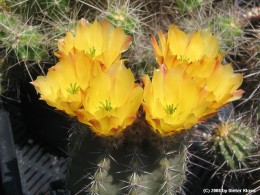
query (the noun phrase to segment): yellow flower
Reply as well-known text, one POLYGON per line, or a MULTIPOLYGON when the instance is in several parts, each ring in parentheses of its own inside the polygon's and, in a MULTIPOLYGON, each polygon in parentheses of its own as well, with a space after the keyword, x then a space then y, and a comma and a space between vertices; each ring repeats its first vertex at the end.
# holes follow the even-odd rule
POLYGON ((240 98, 244 90, 237 90, 242 83, 243 79, 242 74, 234 73, 231 64, 222 65, 223 54, 219 52, 219 45, 216 37, 211 35, 210 31, 197 31, 187 35, 176 26, 172 25, 166 35, 159 31, 159 46, 154 36, 151 39, 156 59, 160 66, 160 71, 155 73, 152 83, 146 77, 144 80, 145 85, 144 94, 150 92, 152 103, 149 99, 149 95, 144 95, 144 107, 148 113, 146 117, 149 123, 163 135, 171 134, 179 130, 189 128, 198 122, 212 115, 217 112, 219 108, 232 101, 240 98), (182 110, 186 103, 191 106, 193 102, 193 107, 186 112, 182 110), (169 109, 171 114, 164 117, 159 116, 164 113, 169 109), (154 94, 160 89, 160 98, 156 98, 154 94), (168 79, 169 75, 176 76, 175 81, 168 79), (177 99, 172 97, 171 93, 175 95, 179 94, 177 99), (173 103, 166 101, 168 95, 173 103), (185 86, 185 82, 189 82, 194 84, 185 86), (173 91, 167 92, 166 88, 172 88, 173 91), (192 85, 193 92, 188 93, 192 85), (179 70, 182 70, 182 76, 180 76, 179 70), (194 92, 196 87, 197 93, 194 92), (178 108, 181 112, 178 113, 178 108))
POLYGON ((244 91, 240 89, 241 90, 236 90, 239 88, 243 81, 243 76, 242 74, 234 73, 231 64, 227 64, 229 65, 221 65, 217 66, 215 71, 213 73, 207 80, 207 82, 205 86, 207 90, 208 91, 212 93, 212 99, 208 99, 213 102, 211 106, 212 108, 217 109, 223 106, 229 102, 232 101, 239 99, 242 95, 244 91))
POLYGON ((120 58, 121 53, 128 49, 132 41, 132 37, 125 34, 123 29, 120 27, 115 29, 108 21, 104 20, 100 22, 94 21, 93 25, 89 23, 86 20, 82 19, 77 25, 75 37, 71 32, 67 32, 66 37, 63 39, 59 40, 58 44, 59 50, 56 54, 59 57, 61 53, 68 54, 73 47, 80 51, 84 51, 86 55, 87 55, 101 63, 102 67, 106 69, 110 66, 116 61, 120 58))
POLYGON ((235 99, 237 99, 241 96, 241 92, 236 89, 241 85, 242 77, 240 74, 234 74, 231 65, 227 65, 225 66, 220 66, 215 72, 212 77, 208 79, 208 82, 203 88, 187 73, 185 68, 175 67, 169 69, 165 71, 159 70, 155 70, 152 82, 147 75, 143 79, 144 84, 143 107, 146 113, 146 119, 153 129, 163 136, 170 135, 182 130, 191 128, 194 125, 215 113, 222 106, 235 99))
POLYGON ((142 94, 143 90, 140 86, 136 86, 134 82, 134 78, 131 70, 127 69, 121 64, 113 64, 106 72, 102 72, 99 76, 94 79, 92 84, 87 91, 84 99, 83 100, 83 109, 78 110, 77 114, 79 121, 88 125, 89 125, 94 132, 100 135, 110 136, 118 134, 124 130, 125 128, 133 123, 136 117, 137 112, 142 100, 142 94))
POLYGON ((143 79, 144 85, 144 90, 143 99, 144 97, 143 107, 146 113, 146 119, 153 128, 155 130, 162 135, 170 135, 175 133, 181 130, 190 128, 194 125, 199 122, 199 118, 203 115, 209 103, 202 99, 204 92, 200 92, 200 90, 192 79, 188 77, 185 77, 184 69, 177 68, 173 68, 165 72, 159 70, 155 71, 151 82, 147 74, 143 79))
POLYGON ((38 76, 36 80, 32 82, 36 89, 41 95, 41 99, 45 100, 49 105, 55 107, 60 110, 64 111, 68 114, 75 115, 74 111, 80 108, 82 104, 82 95, 89 85, 91 78, 97 75, 101 72, 100 66, 97 66, 94 61, 85 55, 83 51, 78 51, 74 48, 68 55, 60 54, 60 60, 54 67, 50 68, 46 76, 38 76))
POLYGON ((195 62, 201 60, 206 57, 215 60, 215 58, 222 58, 222 54, 219 51, 219 45, 216 37, 211 35, 211 33, 207 30, 194 32, 187 35, 182 31, 175 25, 171 25, 166 36, 161 30, 158 34, 159 38, 159 46, 154 36, 153 35, 151 39, 154 50, 155 56, 159 65, 165 64, 167 68, 169 68, 181 65, 181 66, 186 65, 189 63, 195 62))

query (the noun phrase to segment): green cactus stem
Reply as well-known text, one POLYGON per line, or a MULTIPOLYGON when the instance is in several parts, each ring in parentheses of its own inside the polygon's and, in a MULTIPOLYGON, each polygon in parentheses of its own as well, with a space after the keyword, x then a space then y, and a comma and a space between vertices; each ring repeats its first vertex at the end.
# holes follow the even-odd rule
POLYGON ((226 121, 228 122, 223 122, 220 126, 216 128, 212 137, 214 142, 214 146, 216 151, 218 155, 217 156, 218 160, 219 160, 226 162, 227 166, 233 170, 236 169, 240 169, 243 167, 248 167, 248 159, 247 159, 252 153, 255 147, 254 138, 254 130, 241 123, 241 124, 235 121, 226 121))
POLYGON ((236 20, 233 16, 229 16, 223 17, 225 16, 220 16, 215 18, 211 25, 218 31, 221 37, 221 39, 220 39, 226 46, 230 47, 233 45, 234 41, 236 38, 241 36, 243 32, 240 25, 239 25, 236 20))
POLYGON ((5 12, 1 12, 3 13, 0 13, 0 23, 2 27, 0 31, 1 39, 0 41, 5 48, 9 51, 14 51, 19 60, 26 61, 41 61, 47 54, 47 49, 44 43, 44 35, 39 32, 36 26, 32 26, 24 24, 18 18, 13 16, 9 13, 5 12))
POLYGON ((27 1, 21 0, 16 1, 12 0, 6 0, 6 5, 9 10, 15 13, 20 15, 25 19, 27 19, 33 16, 35 18, 41 18, 45 17, 50 20, 54 21, 55 20, 59 20, 64 14, 69 13, 69 0, 25 0, 27 1))
MULTIPOLYGON (((129 134, 125 134, 118 137, 98 137, 90 133, 81 141, 80 149, 72 154, 69 174, 68 178, 69 182, 68 186, 73 193, 86 194, 93 194, 106 195, 111 194, 115 195, 126 194, 137 195, 142 194, 146 195, 155 194, 176 194, 180 189, 185 179, 186 163, 186 154, 187 150, 185 145, 180 142, 168 142, 168 138, 160 138, 160 144, 154 144, 154 140, 147 137, 139 137, 145 135, 141 133, 137 139, 128 137, 133 135, 133 131, 129 134)), ((79 140, 81 136, 76 136, 79 140)), ((154 137, 159 135, 153 135, 154 137)))
POLYGON ((129 12, 129 9, 126 7, 119 8, 115 7, 110 9, 107 14, 106 19, 116 26, 119 27, 120 25, 124 29, 127 34, 132 34, 137 30, 139 22, 137 16, 136 16, 129 12))
POLYGON ((176 0, 176 3, 179 9, 184 12, 187 11, 191 11, 200 6, 203 2, 203 0, 176 0))

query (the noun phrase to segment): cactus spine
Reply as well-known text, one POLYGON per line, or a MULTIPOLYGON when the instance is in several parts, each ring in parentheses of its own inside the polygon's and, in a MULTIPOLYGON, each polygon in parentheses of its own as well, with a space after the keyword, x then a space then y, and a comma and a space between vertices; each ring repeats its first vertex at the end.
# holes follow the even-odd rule
POLYGON ((2 12, 0 15, 0 22, 2 27, 0 30, 1 40, 1 44, 5 47, 7 51, 13 51, 16 56, 19 60, 24 61, 39 61, 43 59, 47 55, 47 51, 44 42, 44 35, 39 32, 37 26, 33 26, 21 23, 23 22, 17 17, 13 16, 7 12, 2 12))
POLYGON ((236 39, 241 36, 243 32, 241 28, 235 18, 231 16, 225 16, 227 17, 221 16, 214 18, 211 24, 212 28, 217 28, 215 29, 218 33, 219 31, 219 36, 221 37, 221 41, 225 46, 230 47, 234 44, 235 39, 236 39))
POLYGON ((127 8, 128 7, 120 9, 113 8, 110 10, 109 10, 106 18, 112 23, 116 26, 122 26, 126 33, 129 34, 133 34, 136 30, 138 27, 138 18, 135 17, 131 15, 131 14, 127 8))
POLYGON ((185 145, 179 142, 169 141, 169 138, 157 138, 161 141, 157 142, 149 138, 142 137, 137 139, 128 137, 127 133, 121 137, 116 138, 96 137, 89 134, 87 139, 81 142, 80 150, 72 155, 72 160, 70 168, 69 186, 73 193, 79 192, 83 194, 98 194, 102 195, 113 194, 126 194, 137 195, 142 194, 146 195, 151 194, 176 194, 180 189, 185 179, 186 163, 186 154, 187 150, 185 145), (84 170, 86 171, 84 175, 84 170))
POLYGON ((176 0, 177 7, 182 11, 184 12, 186 11, 190 11, 200 6, 203 2, 203 0, 176 0))
POLYGON ((68 13, 69 9, 69 0, 29 0, 25 1, 21 0, 15 1, 15 2, 11 0, 6 0, 6 4, 10 11, 14 12, 17 14, 23 15, 28 18, 32 17, 37 18, 37 17, 42 18, 47 17, 48 19, 53 20, 61 18, 63 13, 68 13))
POLYGON ((227 166, 233 170, 234 169, 240 169, 243 167, 248 167, 248 159, 247 159, 252 153, 256 145, 255 144, 253 139, 254 137, 254 133, 253 129, 250 128, 243 124, 239 124, 238 122, 234 121, 226 121, 228 122, 223 122, 220 126, 216 128, 212 137, 214 142, 214 146, 219 158, 219 160, 222 159, 222 161, 226 162, 227 166))

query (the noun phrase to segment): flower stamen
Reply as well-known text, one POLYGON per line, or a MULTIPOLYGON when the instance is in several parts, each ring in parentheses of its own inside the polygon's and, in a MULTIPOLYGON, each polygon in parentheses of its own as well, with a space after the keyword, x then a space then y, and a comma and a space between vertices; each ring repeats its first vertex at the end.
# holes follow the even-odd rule
POLYGON ((167 114, 168 115, 172 115, 176 110, 178 108, 173 106, 175 105, 171 104, 170 105, 166 105, 166 108, 164 109, 167 114))
POLYGON ((177 55, 177 59, 181 61, 187 61, 187 62, 191 59, 188 57, 186 57, 182 55, 178 56, 177 55))
POLYGON ((65 90, 71 94, 77 94, 80 89, 80 85, 79 87, 76 82, 74 84, 70 83, 70 87, 65 90))
POLYGON ((112 108, 113 109, 110 101, 106 100, 105 99, 105 103, 101 102, 100 101, 101 106, 99 106, 99 109, 103 109, 110 112, 111 110, 112 112, 112 108))
POLYGON ((94 58, 95 57, 96 49, 95 50, 94 46, 90 48, 89 49, 88 54, 92 57, 94 58))

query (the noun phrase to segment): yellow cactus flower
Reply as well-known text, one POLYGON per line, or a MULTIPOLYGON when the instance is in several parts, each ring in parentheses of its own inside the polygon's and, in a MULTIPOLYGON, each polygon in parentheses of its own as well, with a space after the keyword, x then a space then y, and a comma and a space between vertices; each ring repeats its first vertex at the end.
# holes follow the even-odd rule
POLYGON ((80 51, 84 51, 86 55, 87 55, 101 63, 102 67, 106 69, 110 66, 117 60, 120 58, 122 52, 126 51, 129 47, 132 41, 132 37, 125 34, 123 29, 120 27, 115 29, 108 21, 104 20, 100 22, 94 21, 93 25, 89 23, 85 20, 81 19, 77 26, 75 36, 73 36, 72 32, 67 32, 67 33, 64 39, 59 40, 58 44, 59 50, 56 54, 59 57, 61 53, 68 54, 73 47, 80 51))
POLYGON ((89 88, 86 93, 85 99, 83 99, 83 109, 78 110, 77 114, 79 121, 86 124, 90 126, 93 131, 97 134, 107 136, 117 135, 134 122, 139 107, 142 101, 142 94, 143 90, 140 86, 136 86, 134 82, 134 78, 131 70, 127 69, 122 65, 112 65, 107 72, 102 72, 98 77, 94 78, 92 85, 89 88))
POLYGON ((202 31, 198 31, 188 34, 186 34, 182 31, 175 25, 171 25, 166 36, 161 30, 158 34, 159 38, 159 46, 154 36, 153 35, 151 39, 154 50, 155 56, 158 63, 160 65, 164 64, 168 68, 177 66, 187 64, 201 60, 206 57, 215 60, 215 58, 222 58, 223 54, 219 53, 219 45, 218 41, 216 37, 211 35, 210 31, 206 30, 202 31))
POLYGON ((236 89, 241 85, 242 77, 240 74, 234 74, 231 65, 227 65, 225 66, 220 66, 206 84, 203 88, 187 73, 185 68, 175 67, 169 69, 165 71, 161 70, 155 70, 152 82, 146 74, 143 79, 144 84, 143 107, 146 113, 146 119, 155 131, 164 136, 170 135, 183 130, 188 129, 218 111, 218 109, 234 99, 238 99, 241 95, 241 91, 236 89))
POLYGON ((74 111, 80 108, 82 104, 82 95, 89 85, 90 79, 97 75, 101 72, 100 66, 95 65, 95 61, 86 56, 83 51, 78 51, 75 49, 67 55, 61 54, 59 62, 54 66, 50 68, 46 76, 38 76, 36 80, 32 82, 36 89, 41 95, 41 99, 45 100, 49 105, 55 107, 60 110, 64 111, 70 115, 75 115, 74 111))
MULTIPOLYGON (((186 34, 173 24, 166 35, 159 31, 159 45, 153 35, 151 39, 157 61, 160 66, 160 73, 155 73, 152 83, 146 77, 144 80, 145 85, 144 94, 151 90, 152 94, 161 87, 161 97, 154 100, 150 105, 149 96, 144 95, 144 108, 147 110, 147 121, 163 135, 171 134, 179 130, 189 128, 193 125, 217 112, 219 108, 232 101, 240 98, 244 90, 237 90, 242 83, 243 79, 242 74, 234 73, 231 64, 222 65, 223 54, 219 52, 219 44, 216 37, 212 35, 209 31, 198 31, 188 34, 186 34), (175 103, 169 104, 166 100, 166 96, 172 97, 164 90, 169 87, 176 92, 171 92, 179 95, 182 103, 178 102, 179 99, 171 100, 175 103), (195 96, 186 91, 189 87, 184 86, 181 79, 187 80, 192 80, 193 85, 196 86, 197 92, 195 96), (176 78, 182 78, 171 82, 166 79, 168 76, 179 69, 183 72, 182 76, 176 78), (160 103, 162 112, 169 109, 174 111, 169 117, 167 114, 167 123, 165 117, 161 117, 157 114, 160 107, 156 101, 160 103), (192 105, 189 102, 195 103, 193 109, 189 110, 190 115, 182 110, 185 104, 192 105), (159 80, 157 74, 161 75, 163 79, 159 80), (177 113, 178 107, 182 114, 177 113), (181 123, 180 116, 184 123, 181 123), (193 116, 193 118, 188 118, 188 116, 193 116), (199 103, 197 104, 197 98, 199 103)), ((154 99, 153 94, 151 98, 154 99)))
POLYGON ((158 70, 155 71, 151 82, 150 79, 147 75, 143 77, 144 87, 144 92, 143 99, 144 97, 143 107, 146 113, 146 119, 151 126, 161 135, 170 135, 184 129, 189 129, 195 124, 199 122, 199 119, 203 114, 207 107, 209 103, 205 101, 202 101, 201 97, 203 96, 196 84, 191 78, 185 77, 184 69, 177 68, 173 68, 165 72, 158 70))
POLYGON ((237 99, 241 98, 242 95, 244 91, 240 89, 241 90, 236 90, 239 88, 243 81, 243 75, 238 73, 234 74, 233 71, 231 64, 227 64, 229 65, 219 65, 213 73, 208 79, 206 85, 207 90, 213 94, 211 101, 214 103, 210 106, 213 108, 218 108, 222 106, 231 101, 237 100, 237 99))

